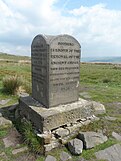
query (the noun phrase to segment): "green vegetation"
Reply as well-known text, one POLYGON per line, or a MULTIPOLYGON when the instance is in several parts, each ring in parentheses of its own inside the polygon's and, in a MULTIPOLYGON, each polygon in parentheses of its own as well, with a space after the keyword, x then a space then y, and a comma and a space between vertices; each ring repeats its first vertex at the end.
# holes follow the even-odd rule
POLYGON ((16 74, 15 76, 6 76, 4 77, 2 83, 3 81, 3 88, 4 92, 11 94, 16 94, 17 91, 20 86, 22 86, 23 82, 22 84, 22 80, 20 76, 19 78, 16 74))
MULTIPOLYGON (((5 105, 0 105, 0 107, 5 107, 3 106, 11 105, 17 102, 18 100, 18 96, 3 92, 3 81, 2 83, 3 79, 7 76, 11 76, 12 77, 16 75, 19 77, 21 77, 23 83, 23 87, 26 92, 31 93, 31 64, 21 63, 23 64, 19 63, 9 62, 5 62, 1 61, 0 64, 0 100, 8 99, 12 99, 5 105)), ((14 59, 16 58, 15 56, 14 59)), ((0 55, 1 57, 1 53, 0 55)))
POLYGON ((1 53, 0 51, 0 59, 11 60, 17 61, 18 60, 30 60, 31 58, 27 56, 22 56, 12 55, 5 53, 1 53))
MULTIPOLYGON (((83 152, 81 156, 87 159, 95 158, 94 153, 99 150, 101 150, 112 145, 116 143, 116 142, 111 136, 112 131, 114 131, 118 133, 121 133, 121 115, 120 117, 121 111, 121 68, 114 66, 116 65, 110 64, 96 64, 86 63, 88 64, 81 63, 80 70, 80 93, 86 92, 90 97, 88 98, 87 99, 101 102, 105 105, 107 113, 104 115, 100 115, 100 120, 90 124, 81 129, 83 131, 90 131, 94 130, 95 131, 102 130, 106 131, 104 133, 108 136, 109 140, 103 144, 97 146, 93 149, 89 150, 83 152), (117 120, 111 121, 104 119, 105 115, 107 115, 112 116, 117 118, 117 120)), ((16 95, 10 94, 3 92, 3 85, 2 81, 6 76, 10 76, 12 77, 16 75, 22 78, 23 86, 26 91, 30 93, 31 93, 31 64, 23 63, 16 63, 12 61, 11 62, 7 61, 6 62, 2 61, 0 63, 0 100, 11 99, 6 105, 0 105, 0 107, 7 106, 13 104, 18 101, 18 96, 16 95)), ((30 149, 36 152, 34 153, 38 153, 42 150, 40 144, 37 144, 42 141, 34 135, 33 131, 32 126, 29 122, 25 122, 22 128, 19 123, 18 122, 19 130, 21 127, 23 133, 24 135, 25 142, 32 148, 30 149)), ((7 134, 8 133, 7 129, 0 129, 0 152, 1 154, 4 150, 7 156, 10 156, 7 158, 12 158, 11 149, 6 149, 6 152, 2 141, 2 140, 7 134)), ((0 54, 0 59, 23 60, 30 60, 30 58, 26 57, 25 58, 21 57, 14 56, 10 56, 6 54, 0 54)), ((51 152, 47 153, 54 156, 57 158, 59 158, 60 153, 62 150, 67 152, 67 148, 57 149, 56 149, 51 152)), ((73 160, 76 161, 81 157, 79 156, 73 156, 73 160)), ((40 157, 35 161, 43 161, 45 157, 40 157)), ((81 94, 81 97, 86 99, 85 96, 81 94)))
POLYGON ((37 136, 34 132, 33 126, 32 126, 31 122, 28 121, 24 119, 20 120, 22 119, 18 119, 17 121, 16 119, 15 125, 18 130, 22 134, 24 141, 28 146, 31 151, 35 153, 39 154, 43 153, 43 149, 44 150, 42 146, 43 142, 42 141, 44 140, 39 139, 41 138, 37 136))
POLYGON ((83 91, 87 90, 93 100, 98 101, 103 103, 116 102, 121 100, 121 89, 120 91, 121 85, 121 69, 115 69, 114 65, 106 65, 88 64, 81 64, 80 85, 82 89, 83 87, 83 91))
POLYGON ((5 129, 1 129, 0 127, 0 138, 5 137, 7 135, 8 131, 5 129))

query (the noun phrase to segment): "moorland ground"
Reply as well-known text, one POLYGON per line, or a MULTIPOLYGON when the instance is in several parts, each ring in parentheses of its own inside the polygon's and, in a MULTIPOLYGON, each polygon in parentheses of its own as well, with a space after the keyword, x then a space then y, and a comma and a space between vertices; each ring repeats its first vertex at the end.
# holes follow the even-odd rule
MULTIPOLYGON (((85 159, 93 160, 94 156, 94 152, 100 149, 104 149, 104 147, 107 147, 115 143, 116 141, 112 139, 111 133, 114 131, 120 134, 121 134, 121 67, 120 65, 108 64, 103 64, 97 63, 99 64, 91 63, 81 63, 80 68, 80 97, 88 100, 92 100, 97 101, 105 105, 106 110, 106 114, 104 115, 100 115, 100 121, 98 121, 93 124, 86 126, 81 130, 93 130, 95 131, 99 129, 104 130, 105 128, 105 133, 109 138, 108 142, 103 144, 103 145, 95 148, 95 149, 87 151, 87 152, 84 151, 82 155, 85 159), (106 116, 116 117, 116 120, 110 121, 103 118, 106 116)), ((19 95, 12 95, 5 92, 3 92, 3 86, 2 81, 5 76, 8 75, 12 76, 15 75, 22 78, 29 87, 31 90, 31 65, 30 63, 16 62, 12 61, 17 59, 21 60, 23 58, 21 57, 17 58, 13 56, 11 57, 12 56, 7 57, 7 56, 2 57, 2 55, 1 54, 0 59, 7 59, 12 60, 11 62, 6 60, 0 62, 0 100, 2 100, 11 99, 8 103, 4 105, 0 105, 0 108, 4 108, 4 106, 8 106, 18 102, 19 95)), ((8 135, 10 130, 9 128, 3 128, 3 126, 0 130, 0 154, 4 151, 7 156, 8 160, 16 160, 14 161, 20 160, 18 161, 23 160, 23 159, 29 152, 15 156, 14 157, 11 153, 12 149, 16 147, 6 148, 5 149, 2 139, 8 135)), ((53 154, 54 155, 58 156, 61 149, 54 151, 53 154)), ((41 161, 45 159, 42 157, 40 157, 36 160, 41 161)), ((72 159, 76 161, 79 156, 77 157, 77 156, 72 159)), ((5 159, 0 156, 1 161, 5 159)), ((33 158, 33 161, 36 159, 34 158, 33 158)), ((32 159, 29 158, 29 160, 32 160, 32 159)))

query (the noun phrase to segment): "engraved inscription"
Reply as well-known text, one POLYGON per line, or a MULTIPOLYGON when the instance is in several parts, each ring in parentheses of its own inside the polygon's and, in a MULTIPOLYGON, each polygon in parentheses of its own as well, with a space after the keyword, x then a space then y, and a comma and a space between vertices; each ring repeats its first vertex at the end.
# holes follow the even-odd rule
POLYGON ((75 43, 71 42, 63 42, 59 41, 51 47, 50 52, 51 50, 50 58, 50 62, 51 66, 50 71, 50 82, 53 92, 55 92, 55 94, 58 90, 59 92, 66 91, 70 91, 74 89, 76 89, 77 85, 79 81, 79 73, 80 53, 80 49, 77 49, 77 47, 75 43))

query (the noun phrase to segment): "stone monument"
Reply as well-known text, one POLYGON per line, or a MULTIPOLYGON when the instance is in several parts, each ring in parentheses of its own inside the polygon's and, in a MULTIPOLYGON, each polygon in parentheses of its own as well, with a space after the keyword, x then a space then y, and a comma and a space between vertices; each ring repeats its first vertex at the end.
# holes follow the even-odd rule
POLYGON ((67 144, 68 141, 78 135, 81 127, 88 124, 97 118, 93 116, 96 112, 95 108, 100 110, 104 109, 103 106, 93 101, 87 101, 78 97, 79 89, 80 65, 80 57, 81 47, 78 41, 73 37, 69 35, 48 36, 46 35, 37 35, 32 42, 31 48, 32 68, 32 96, 21 97, 19 100, 19 104, 18 109, 20 118, 24 120, 29 120, 32 124, 35 132, 38 137, 40 137, 42 148, 44 150, 42 153, 49 151, 54 148, 58 147, 62 144, 67 144))
POLYGON ((67 124, 76 122, 82 118, 85 118, 93 115, 92 103, 88 101, 84 100, 79 100, 78 93, 79 93, 78 86, 79 88, 80 66, 80 57, 81 47, 78 41, 73 37, 69 35, 48 36, 44 35, 37 35, 33 40, 31 47, 32 59, 32 96, 24 97, 20 98, 19 105, 20 115, 33 123, 38 130, 42 133, 45 131, 52 130, 67 124))
POLYGON ((32 43, 31 49, 32 67, 32 97, 34 98, 48 108, 56 106, 60 104, 64 104, 74 102, 78 100, 78 89, 79 85, 80 69, 80 49, 81 47, 79 43, 76 39, 71 36, 67 35, 52 36, 44 35, 37 35, 34 39, 32 43))

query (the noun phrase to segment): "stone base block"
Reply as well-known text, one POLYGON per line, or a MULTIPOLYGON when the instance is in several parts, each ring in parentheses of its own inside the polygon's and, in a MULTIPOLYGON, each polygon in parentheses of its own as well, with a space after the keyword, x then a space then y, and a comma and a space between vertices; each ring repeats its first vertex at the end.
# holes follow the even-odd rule
POLYGON ((48 109, 43 106, 30 96, 26 96, 28 97, 21 97, 19 101, 19 107, 20 115, 28 120, 30 120, 42 133, 45 131, 52 130, 64 125, 66 125, 70 123, 73 123, 81 119, 89 117, 93 115, 94 113, 93 103, 82 99, 80 99, 76 102, 64 105, 60 105, 56 107, 53 107, 48 109))

